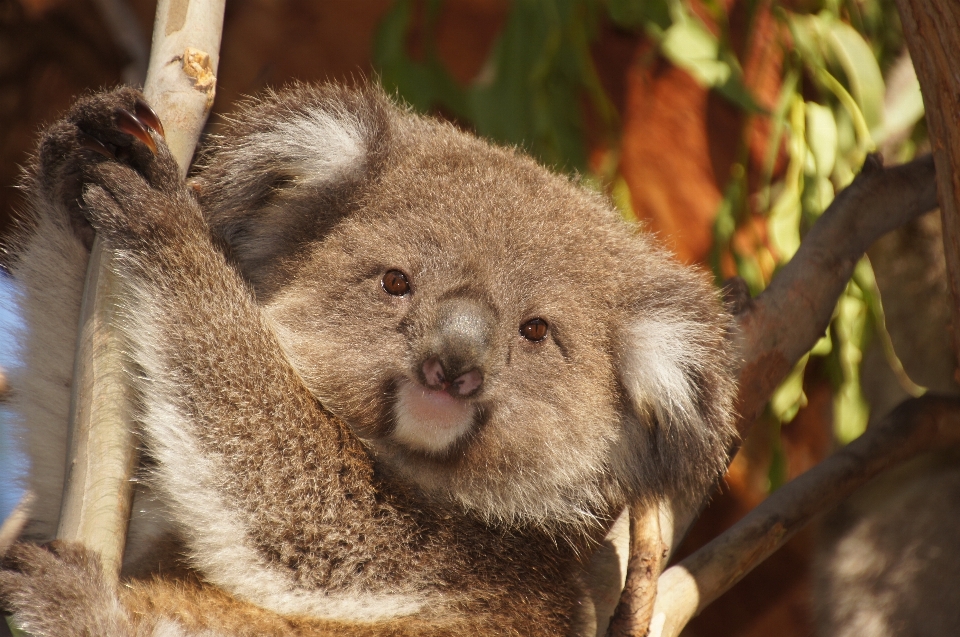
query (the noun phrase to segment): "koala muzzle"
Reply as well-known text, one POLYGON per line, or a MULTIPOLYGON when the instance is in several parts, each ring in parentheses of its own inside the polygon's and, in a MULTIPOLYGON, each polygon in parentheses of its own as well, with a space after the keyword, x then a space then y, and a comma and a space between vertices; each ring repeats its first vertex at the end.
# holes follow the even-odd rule
POLYGON ((426 346, 420 367, 424 384, 431 389, 446 391, 454 396, 465 397, 475 394, 483 383, 485 364, 489 356, 493 334, 494 316, 489 307, 476 301, 462 298, 455 298, 445 302, 440 306, 434 325, 425 335, 424 342, 426 346))

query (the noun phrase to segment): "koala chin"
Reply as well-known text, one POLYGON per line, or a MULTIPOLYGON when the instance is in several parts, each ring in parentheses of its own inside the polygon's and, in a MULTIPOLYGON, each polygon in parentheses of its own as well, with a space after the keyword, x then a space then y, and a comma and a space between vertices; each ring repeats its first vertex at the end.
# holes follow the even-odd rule
POLYGON ((477 410, 474 404, 443 389, 435 389, 408 381, 399 386, 394 407, 395 425, 389 437, 410 450, 440 455, 448 451, 459 440, 466 436, 475 425, 477 410))
POLYGON ((733 435, 729 321, 707 276, 677 264, 649 237, 621 220, 606 198, 526 157, 396 105, 378 88, 298 85, 243 103, 217 136, 208 138, 186 182, 164 143, 162 125, 137 92, 126 88, 85 97, 45 132, 25 179, 28 211, 8 252, 28 327, 20 341, 26 367, 15 381, 20 430, 32 461, 29 485, 40 501, 26 539, 42 542, 53 538, 60 504, 73 354, 83 274, 93 233, 101 237, 124 289, 117 312, 133 366, 143 464, 121 587, 103 577, 97 556, 76 544, 16 545, 0 569, 0 604, 30 634, 191 635, 582 635, 589 612, 585 584, 590 557, 627 504, 703 497, 721 475, 733 435))

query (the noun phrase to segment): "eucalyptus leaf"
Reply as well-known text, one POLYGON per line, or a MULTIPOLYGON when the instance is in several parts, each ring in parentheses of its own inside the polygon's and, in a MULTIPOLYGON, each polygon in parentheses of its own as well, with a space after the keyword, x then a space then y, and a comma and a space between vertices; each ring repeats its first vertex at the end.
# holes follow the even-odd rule
POLYGON ((611 197, 622 218, 629 223, 638 223, 638 218, 633 207, 632 198, 627 182, 622 176, 618 176, 615 180, 611 188, 611 197))
POLYGON ((850 84, 851 92, 854 97, 868 127, 871 131, 880 129, 883 125, 883 102, 885 90, 885 84, 873 50, 860 34, 849 25, 838 20, 833 20, 830 25, 828 40, 831 51, 844 71, 850 84))
POLYGON ((719 43, 717 39, 698 18, 691 17, 685 20, 676 22, 666 30, 660 45, 662 53, 674 64, 690 73, 701 85, 708 87, 720 86, 726 83, 731 76, 731 68, 729 64, 718 59, 719 43))
POLYGON ((19 628, 15 623, 12 617, 7 617, 3 619, 5 619, 10 631, 12 637, 31 637, 31 635, 25 631, 19 628))
POLYGON ((820 338, 811 350, 810 354, 814 356, 825 356, 831 352, 833 347, 829 331, 820 338))
POLYGON ((774 392, 769 403, 772 413, 782 423, 788 423, 794 418, 799 409, 807 404, 807 400, 803 390, 804 371, 809 357, 804 355, 787 377, 774 392))
POLYGON ((813 171, 808 173, 816 177, 825 178, 832 173, 837 154, 838 136, 836 122, 832 111, 829 107, 808 101, 805 108, 806 120, 805 136, 813 163, 813 171))
POLYGON ((822 43, 824 29, 821 24, 820 18, 816 15, 800 15, 792 14, 787 22, 789 26, 794 48, 802 59, 810 66, 814 68, 821 68, 826 67, 822 43))
POLYGON ((862 360, 862 349, 865 343, 867 315, 867 306, 858 287, 851 281, 839 301, 833 324, 837 342, 837 351, 842 373, 842 381, 834 400, 835 434, 845 444, 859 436, 865 430, 869 417, 869 408, 860 389, 860 367, 862 360))
POLYGON ((768 221, 768 230, 772 245, 776 249, 781 262, 789 260, 799 248, 800 242, 799 226, 802 210, 799 194, 790 189, 784 191, 775 203, 768 221))
POLYGON ((761 115, 770 115, 769 111, 758 103, 749 89, 743 82, 742 73, 732 72, 727 80, 714 88, 718 93, 729 101, 738 106, 746 113, 761 115))
POLYGON ((801 196, 803 189, 803 168, 809 152, 805 140, 805 103, 799 96, 795 96, 790 108, 789 119, 789 138, 787 149, 790 160, 784 180, 784 188, 774 203, 769 214, 768 230, 772 244, 777 251, 780 262, 786 262, 794 255, 800 244, 800 223, 802 216, 801 196))

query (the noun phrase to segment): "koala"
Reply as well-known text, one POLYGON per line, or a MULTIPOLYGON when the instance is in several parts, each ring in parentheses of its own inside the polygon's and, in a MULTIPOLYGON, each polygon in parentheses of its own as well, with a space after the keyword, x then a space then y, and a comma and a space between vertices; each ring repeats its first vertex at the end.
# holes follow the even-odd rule
POLYGON ((497 147, 447 124, 396 106, 378 87, 294 86, 242 104, 217 136, 208 139, 189 180, 184 180, 164 142, 162 125, 135 89, 123 88, 86 97, 44 132, 24 184, 30 206, 7 260, 20 285, 27 332, 21 339, 25 370, 14 382, 21 427, 33 460, 29 484, 41 501, 25 539, 42 542, 54 536, 62 489, 66 413, 81 283, 94 233, 103 239, 125 291, 116 301, 132 367, 143 468, 121 586, 108 584, 96 555, 74 543, 16 544, 0 569, 0 603, 30 635, 573 635, 583 623, 585 567, 623 507, 673 498, 686 501, 703 497, 722 473, 733 434, 730 319, 706 276, 675 263, 652 239, 621 220, 606 198, 544 168, 514 149, 497 147))

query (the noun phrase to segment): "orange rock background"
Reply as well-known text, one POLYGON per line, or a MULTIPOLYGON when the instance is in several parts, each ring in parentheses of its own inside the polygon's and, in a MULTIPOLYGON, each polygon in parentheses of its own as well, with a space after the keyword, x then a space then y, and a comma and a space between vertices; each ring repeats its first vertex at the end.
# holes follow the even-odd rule
MULTIPOLYGON (((739 164, 754 180, 766 152, 768 124, 763 118, 750 117, 654 53, 644 37, 603 24, 592 52, 600 78, 623 122, 619 169, 629 187, 633 210, 686 262, 702 263, 710 250, 713 220, 734 166, 739 164)), ((6 232, 20 196, 14 187, 20 166, 27 160, 40 126, 55 117, 80 92, 119 83, 126 59, 106 29, 92 0, 1 0, 0 19, 0 234, 6 232)), ((371 56, 375 27, 392 1, 230 0, 227 6, 215 110, 223 112, 240 96, 289 81, 348 80, 372 75, 371 56)), ((690 635, 732 636, 775 635, 786 637, 811 635, 808 568, 812 534, 806 531, 696 619, 687 630, 690 635)), ((763 498, 773 449, 781 447, 791 476, 815 464, 831 450, 830 389, 817 386, 806 388, 811 403, 781 434, 768 423, 758 423, 732 468, 725 485, 690 536, 684 551, 715 536, 763 498)), ((478 74, 510 6, 506 0, 447 0, 437 26, 437 50, 456 79, 466 82, 478 74)), ((747 30, 738 2, 729 2, 731 36, 744 64, 746 81, 760 104, 771 107, 779 89, 779 48, 773 45, 776 25, 766 12, 747 30)), ((152 0, 129 0, 143 33, 149 38, 154 8, 152 0)), ((409 41, 413 51, 420 45, 416 30, 409 41)), ((758 217, 758 237, 763 233, 762 220, 758 217)))

